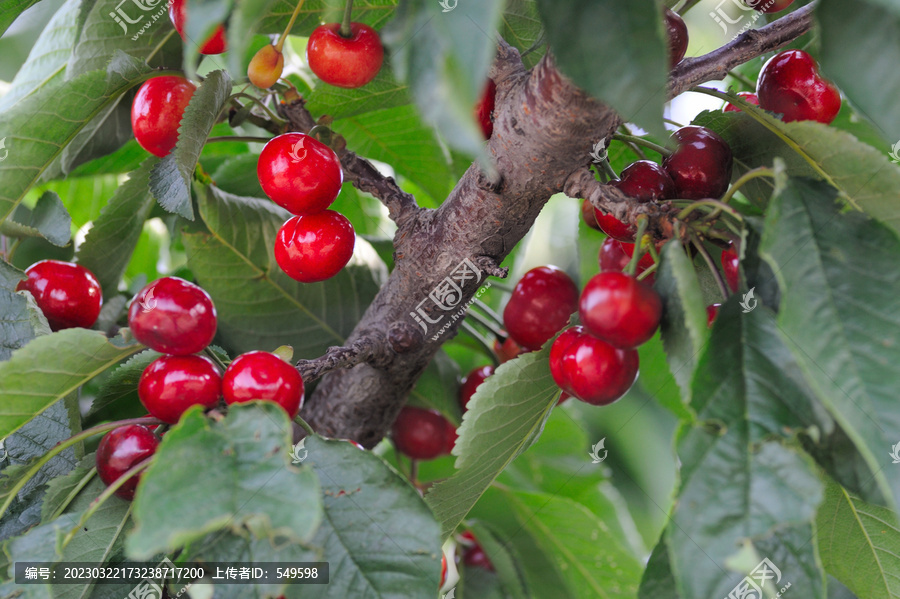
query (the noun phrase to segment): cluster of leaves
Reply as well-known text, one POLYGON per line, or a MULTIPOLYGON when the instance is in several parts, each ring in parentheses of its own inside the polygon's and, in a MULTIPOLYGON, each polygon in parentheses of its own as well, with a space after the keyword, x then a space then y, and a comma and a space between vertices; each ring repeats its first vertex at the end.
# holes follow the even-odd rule
MULTIPOLYGON (((183 44, 164 18, 134 40, 111 17, 116 0, 67 0, 55 14, 0 102, 0 133, 10 153, 0 165, 0 234, 18 240, 11 264, 0 261, 0 434, 4 441, 0 498, 0 596, 122 598, 134 585, 15 585, 10 578, 14 561, 157 561, 329 561, 330 585, 214 587, 215 597, 432 596, 438 587, 441 545, 463 524, 472 528, 497 571, 464 571, 457 597, 723 597, 766 556, 777 566, 803 597, 896 597, 900 478, 888 452, 900 436, 900 414, 895 401, 900 324, 893 309, 898 286, 900 168, 887 161, 887 141, 900 138, 894 57, 900 53, 900 8, 882 0, 821 0, 817 10, 823 67, 852 101, 833 126, 784 122, 749 106, 741 113, 705 113, 695 121, 724 135, 735 153, 736 179, 753 167, 778 165, 775 184, 760 179, 742 187, 744 289, 754 288, 762 305, 746 313, 732 296, 709 331, 703 309, 712 297, 708 280, 675 242, 664 247, 657 286, 667 305, 661 336, 641 348, 642 378, 622 404, 601 412, 577 405, 554 410, 559 395, 548 370, 546 349, 503 364, 470 401, 453 457, 422 466, 419 480, 432 483, 424 499, 400 474, 406 465, 383 451, 361 452, 349 444, 311 436, 303 464, 290 463, 291 425, 279 410, 261 404, 232 409, 218 421, 193 410, 166 434, 132 506, 114 497, 95 504, 103 488, 93 468, 93 450, 104 423, 143 415, 134 387, 142 369, 156 356, 119 331, 128 297, 161 266, 199 281, 216 302, 223 356, 291 344, 298 358, 312 358, 347 338, 391 267, 391 226, 378 202, 346 184, 336 204, 361 234, 352 263, 331 281, 303 286, 282 275, 270 254, 275 232, 288 215, 265 198, 254 175, 259 145, 235 142, 205 145, 208 135, 259 135, 251 125, 221 122, 250 55, 286 26, 295 5, 285 0, 191 2, 187 38, 200 39, 227 16, 230 53, 197 64, 196 48, 183 44), (71 232, 92 223, 74 258, 98 275, 106 302, 97 329, 53 333, 29 296, 14 291, 23 267, 43 257, 73 258, 71 232), (148 158, 132 139, 127 117, 135 88, 161 68, 178 69, 205 74, 183 120, 179 145, 166 159, 148 158), (633 491, 655 485, 648 458, 670 453, 665 435, 628 434, 656 404, 674 414, 679 472, 675 501, 644 518, 633 491), (608 434, 611 447, 633 447, 634 464, 614 455, 601 467, 585 456, 592 443, 608 434), (608 480, 611 470, 633 481, 608 480)), ((496 29, 534 65, 548 39, 562 71, 661 142, 666 68, 665 46, 654 0, 478 0, 443 13, 438 2, 357 1, 353 19, 378 27, 393 56, 376 80, 360 90, 336 90, 290 75, 314 115, 327 114, 354 152, 388 164, 423 206, 437 206, 481 148, 471 114, 495 46, 488 32, 496 29)), ((579 241, 566 249, 550 247, 540 229, 508 259, 516 273, 537 253, 585 278, 595 273, 600 234, 575 226, 576 202, 561 198, 550 203, 553 229, 579 241)), ((461 421, 455 393, 458 372, 485 360, 475 337, 465 334, 445 347, 420 381, 409 400, 461 421)), ((342 1, 306 0, 292 33, 300 38, 340 11, 342 1)), ((627 147, 616 143, 609 156, 616 171, 636 158, 627 147)), ((33 1, 0 7, 2 32, 33 1)), ((498 309, 503 294, 491 290, 485 300, 498 309)), ((197 585, 190 596, 211 597, 213 589, 197 585)))

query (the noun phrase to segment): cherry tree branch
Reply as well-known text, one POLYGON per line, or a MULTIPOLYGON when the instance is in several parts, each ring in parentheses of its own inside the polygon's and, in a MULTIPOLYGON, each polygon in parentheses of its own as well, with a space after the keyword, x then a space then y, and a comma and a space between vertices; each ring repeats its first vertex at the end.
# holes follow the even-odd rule
POLYGON ((329 348, 323 356, 310 360, 299 360, 296 365, 305 384, 310 384, 330 372, 338 369, 349 368, 364 362, 371 363, 378 363, 386 358, 385 345, 384 340, 373 337, 363 337, 348 346, 334 346, 329 348))

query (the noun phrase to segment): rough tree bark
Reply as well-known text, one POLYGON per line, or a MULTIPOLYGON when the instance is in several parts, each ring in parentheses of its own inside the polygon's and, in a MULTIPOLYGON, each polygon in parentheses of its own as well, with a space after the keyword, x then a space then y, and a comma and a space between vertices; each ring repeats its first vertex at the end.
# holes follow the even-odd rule
MULTIPOLYGON (((549 197, 565 190, 571 197, 587 197, 598 207, 632 223, 640 213, 649 213, 652 232, 659 236, 671 235, 672 211, 633 203, 613 188, 599 184, 588 170, 593 144, 614 134, 622 120, 613 110, 581 91, 558 71, 549 53, 530 71, 526 71, 516 50, 501 42, 490 75, 497 85, 494 132, 486 147, 494 168, 487 172, 474 162, 439 210, 422 209, 390 179, 382 177, 368 163, 340 147, 338 152, 348 180, 383 200, 399 227, 395 240, 395 269, 343 347, 333 348, 322 358, 297 363, 307 382, 325 375, 300 415, 318 432, 326 436, 353 439, 370 448, 385 435, 413 386, 442 344, 454 336, 463 318, 455 320, 426 300, 429 319, 443 318, 424 332, 412 315, 427 295, 467 258, 482 271, 481 281, 468 280, 456 305, 464 307, 489 276, 506 276, 498 266, 529 230, 549 197), (448 323, 449 327, 436 341, 431 338, 448 323)), ((703 57, 683 60, 672 72, 667 94, 672 97, 704 81, 723 78, 728 70, 766 52, 777 49, 810 29, 812 22, 812 4, 761 29, 745 33, 731 43, 703 57)), ((281 108, 294 130, 308 131, 314 124, 300 102, 281 108)))

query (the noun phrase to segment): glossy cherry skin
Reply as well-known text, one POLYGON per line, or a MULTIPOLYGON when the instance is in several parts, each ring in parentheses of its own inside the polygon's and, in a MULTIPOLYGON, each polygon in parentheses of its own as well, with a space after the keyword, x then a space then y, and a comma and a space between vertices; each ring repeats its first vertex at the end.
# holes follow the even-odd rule
POLYGON ((719 198, 727 189, 731 179, 733 160, 731 149, 721 136, 707 128, 695 126, 686 126, 674 132, 671 138, 671 144, 676 146, 674 152, 663 160, 663 167, 675 183, 676 197, 686 199, 719 198))
POLYGON ((289 418, 293 419, 299 412, 302 406, 304 395, 304 386, 302 378, 296 368, 275 354, 261 351, 252 351, 236 357, 225 371, 222 382, 222 391, 226 404, 241 403, 256 400, 266 400, 275 402, 285 410, 289 418))
MULTIPOLYGON (((611 238, 607 238, 601 246, 598 257, 599 267, 602 272, 610 271, 622 273, 632 258, 635 248, 635 244, 631 243, 627 243, 611 238)), ((642 255, 638 262, 636 270, 636 276, 641 274, 647 269, 653 266, 654 262, 651 254, 648 252, 642 255)), ((644 280, 648 285, 654 284, 655 278, 654 273, 650 273, 644 280)))
MULTIPOLYGON (((759 100, 757 94, 750 92, 738 92, 737 95, 747 102, 754 105, 759 106, 759 100)), ((740 108, 730 103, 729 103, 724 107, 723 112, 741 112, 740 108)))
POLYGON ((468 402, 475 393, 478 387, 489 377, 494 374, 495 369, 491 364, 474 369, 463 379, 459 394, 459 403, 462 410, 466 411, 468 402))
POLYGON ((75 327, 90 328, 97 321, 102 305, 102 289, 94 276, 87 268, 71 263, 54 260, 44 260, 33 264, 25 270, 26 279, 19 282, 16 287, 17 291, 28 290, 32 295, 37 305, 47 319, 52 331, 75 327))
POLYGON ((522 347, 532 350, 540 349, 543 345, 567 324, 570 316, 577 308, 578 289, 570 277, 562 270, 554 266, 541 266, 528 271, 516 285, 503 313, 504 325, 510 336, 522 347))
MULTIPOLYGON (((568 330, 558 337, 551 349, 550 360, 551 373, 557 385, 565 392, 587 403, 594 405, 607 405, 622 397, 636 380, 639 364, 638 353, 634 350, 620 349, 587 333, 584 327, 579 326, 568 330)), ((563 401, 561 396, 559 403, 563 401)))
POLYGON ((177 277, 164 277, 147 285, 133 299, 129 309, 129 326, 134 337, 143 344, 159 352, 176 355, 188 355, 196 353, 206 348, 215 336, 217 325, 216 310, 210 297, 201 287, 177 277))
MULTIPOLYGON (((659 201, 675 197, 675 185, 668 173, 659 165, 649 160, 640 160, 631 164, 622 171, 618 180, 611 181, 610 185, 614 186, 630 197, 642 202, 659 201)), ((613 216, 597 213, 596 219, 601 230, 609 236, 622 241, 633 243, 635 241, 636 227, 624 223, 613 216)))
MULTIPOLYGON (((220 24, 201 46, 199 52, 205 55, 215 55, 220 54, 226 51, 227 47, 225 36, 225 28, 220 24)), ((187 16, 187 11, 186 0, 170 0, 169 9, 169 16, 176 30, 184 41, 186 41, 184 32, 187 16)))
POLYGON ((738 291, 739 283, 739 257, 737 253, 734 249, 729 248, 722 251, 721 257, 721 261, 725 279, 732 292, 738 291))
POLYGON ((602 230, 597 220, 598 213, 591 203, 587 200, 583 200, 581 206, 581 215, 583 220, 588 227, 600 231, 602 230))
POLYGON ((383 62, 384 50, 377 32, 369 26, 353 22, 351 26, 351 35, 347 39, 339 33, 340 23, 332 23, 318 26, 309 37, 306 54, 309 67, 322 81, 331 85, 344 88, 358 88, 370 82, 378 74, 383 62))
POLYGON ((352 256, 355 243, 355 233, 350 222, 342 214, 329 210, 320 213, 293 217, 282 226, 277 235, 274 248, 274 254, 279 267, 290 277, 300 282, 309 283, 326 280, 337 274, 349 261, 352 256))
POLYGON ((517 343, 511 337, 507 337, 505 341, 501 344, 498 340, 494 339, 493 348, 501 364, 514 359, 520 355, 529 352, 517 343))
POLYGON ((461 536, 468 541, 469 546, 463 550, 463 563, 469 567, 477 567, 494 572, 494 567, 481 546, 470 532, 466 531, 461 536))
POLYGON ((326 210, 338 196, 344 178, 339 159, 332 149, 315 139, 303 133, 292 132, 277 136, 268 142, 262 151, 258 160, 257 172, 260 183, 265 193, 276 203, 295 215, 315 214, 326 210))
POLYGON ((750 7, 761 12, 770 13, 780 12, 790 6, 795 0, 745 0, 745 4, 750 7))
POLYGON ((196 355, 185 356, 162 356, 146 367, 139 381, 138 394, 141 402, 151 415, 170 424, 176 423, 184 412, 193 405, 201 405, 207 408, 214 406, 221 395, 222 385, 221 375, 217 367, 208 357, 196 355))
POLYGON ((666 8, 664 12, 669 48, 670 67, 674 67, 677 64, 684 58, 688 45, 689 40, 687 27, 683 19, 676 13, 670 9, 666 8))
POLYGON ((711 327, 714 321, 718 314, 721 304, 711 304, 706 307, 707 317, 707 326, 711 327))
POLYGON ((481 128, 485 139, 489 139, 492 135, 493 129, 493 122, 492 115, 495 107, 496 85, 492 79, 488 79, 484 90, 475 108, 475 117, 481 128))
POLYGON ((635 348, 650 339, 658 328, 662 313, 662 301, 654 289, 623 273, 615 272, 602 272, 589 280, 582 292, 579 304, 579 311, 582 324, 589 333, 617 347, 625 349, 635 348))
MULTIPOLYGON (((133 467, 153 455, 158 447, 160 441, 149 428, 143 425, 133 424, 116 428, 107 433, 100 441, 96 454, 96 464, 99 478, 108 486, 133 467)), ((124 499, 129 501, 133 499, 141 474, 132 477, 114 493, 124 499)))
POLYGON ((405 406, 401 410, 392 427, 392 439, 397 450, 413 459, 426 460, 433 459, 445 453, 448 445, 447 434, 447 421, 438 411, 405 406))
POLYGON ((155 156, 164 157, 175 147, 178 137, 178 129, 185 110, 196 88, 191 82, 181 76, 161 76, 150 79, 139 88, 132 105, 131 122, 136 141, 146 150, 155 156))
POLYGON ((807 53, 801 50, 787 50, 772 57, 762 68, 757 84, 757 93, 760 104, 764 109, 781 114, 784 122, 811 120, 827 124, 834 120, 841 108, 840 92, 832 83, 821 76, 816 61, 807 53))

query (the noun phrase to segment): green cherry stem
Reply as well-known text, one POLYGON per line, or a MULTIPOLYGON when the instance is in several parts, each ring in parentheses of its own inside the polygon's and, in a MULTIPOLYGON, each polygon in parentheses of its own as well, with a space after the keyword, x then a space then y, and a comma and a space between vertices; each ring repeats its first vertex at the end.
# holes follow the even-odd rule
POLYGON ((735 70, 728 71, 728 75, 735 79, 751 90, 756 90, 756 84, 748 78, 735 70))
POLYGON ((626 135, 615 133, 617 134, 613 134, 612 139, 645 147, 658 153, 665 157, 670 155, 672 151, 662 146, 640 137, 631 135, 626 135))
POLYGON ((475 322, 486 328, 498 338, 505 338, 506 335, 502 329, 491 319, 482 315, 475 311, 470 309, 467 313, 467 318, 471 318, 475 322))
POLYGON ((286 28, 275 45, 275 49, 280 53, 282 52, 285 41, 291 30, 292 29, 300 10, 303 5, 305 0, 299 0, 299 1, 293 12, 290 20, 286 28))
POLYGON ((654 263, 654 264, 646 269, 640 274, 636 278, 641 281, 645 280, 647 278, 652 274, 658 270, 658 263, 654 263))
POLYGON ((491 308, 488 304, 476 298, 473 305, 477 307, 494 321, 502 327, 504 323, 502 316, 491 308))
POLYGON ((636 241, 634 251, 632 256, 624 271, 627 275, 634 276, 640 259, 643 252, 644 242, 644 235, 648 227, 649 221, 647 216, 642 214, 637 218, 637 232, 635 236, 636 241))
POLYGON ((724 204, 728 204, 738 190, 748 182, 756 178, 763 177, 767 177, 774 178, 775 172, 772 168, 766 167, 760 167, 747 172, 739 178, 721 198, 721 202, 724 204))
POLYGON ((312 427, 304 420, 298 415, 298 416, 294 418, 294 422, 304 429, 309 436, 316 434, 312 427))
POLYGON ((478 348, 488 355, 494 363, 495 366, 499 365, 500 361, 491 344, 488 339, 470 324, 464 320, 461 324, 461 329, 465 331, 474 341, 478 348))
MULTIPOLYGON (((637 155, 639 159, 644 160, 648 159, 646 155, 641 148, 641 147, 634 143, 629 141, 630 142, 625 142, 633 152, 637 155)), ((631 130, 623 122, 619 129, 623 135, 632 136, 631 130)))
POLYGON ((725 282, 722 277, 722 276, 702 242, 692 233, 690 236, 691 241, 703 258, 707 266, 710 270, 725 301, 729 295, 725 282))
POLYGON ((683 220, 693 211, 702 207, 714 207, 716 213, 725 212, 739 221, 743 221, 743 217, 733 208, 726 203, 728 202, 712 199, 705 199, 692 202, 678 213, 677 218, 683 220))
POLYGON ((353 4, 353 0, 346 0, 345 9, 342 22, 339 31, 340 35, 345 38, 350 38, 352 34, 351 27, 351 20, 353 4))
POLYGON ((227 365, 223 362, 219 356, 207 346, 202 352, 213 361, 223 372, 227 369, 227 365))

